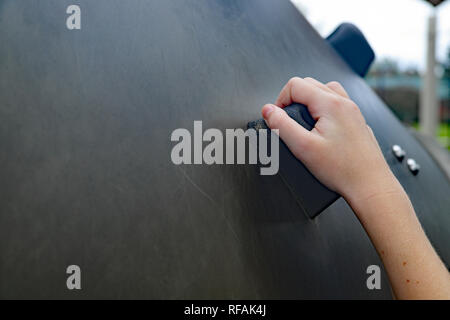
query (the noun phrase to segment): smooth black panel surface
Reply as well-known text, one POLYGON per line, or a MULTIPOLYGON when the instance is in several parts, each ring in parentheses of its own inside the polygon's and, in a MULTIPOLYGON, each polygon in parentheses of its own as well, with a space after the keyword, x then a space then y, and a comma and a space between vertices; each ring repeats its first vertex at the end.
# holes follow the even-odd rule
POLYGON ((70 31, 65 27, 66 9, 72 0, 4 0, 0 5, 0 298, 387 298, 391 297, 386 274, 382 274, 382 291, 369 291, 366 287, 366 266, 381 262, 364 231, 344 200, 340 199, 313 221, 305 215, 279 176, 261 177, 255 166, 175 166, 170 159, 172 131, 178 127, 192 130, 193 120, 203 120, 203 127, 229 128, 244 127, 248 121, 259 118, 262 104, 274 101, 282 86, 292 76, 313 76, 322 81, 339 80, 359 105, 378 139, 390 165, 410 196, 425 230, 443 259, 450 262, 450 186, 432 159, 367 86, 319 36, 288 1, 249 0, 245 1, 193 0, 180 1, 110 0, 78 0, 82 10, 82 30, 70 31), (400 144, 423 168, 415 178, 390 153, 391 144, 400 144), (82 291, 69 291, 66 287, 66 266, 76 264, 82 268, 82 291))

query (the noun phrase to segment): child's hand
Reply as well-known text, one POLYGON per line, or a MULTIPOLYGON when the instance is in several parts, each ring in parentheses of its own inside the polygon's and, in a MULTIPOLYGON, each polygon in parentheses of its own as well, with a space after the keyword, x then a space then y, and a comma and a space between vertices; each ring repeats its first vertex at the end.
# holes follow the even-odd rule
POLYGON ((364 118, 356 104, 350 100, 344 88, 338 82, 332 82, 325 85, 311 78, 292 78, 282 90, 275 104, 268 104, 263 107, 262 112, 264 118, 271 129, 279 129, 279 135, 296 157, 301 160, 316 177, 329 188, 341 194, 348 201, 363 199, 385 191, 392 192, 398 184, 392 174, 383 156, 371 129, 367 125, 364 118), (306 105, 310 113, 317 122, 312 131, 307 130, 290 118, 282 108, 295 102, 306 105))
POLYGON ((343 196, 351 207, 364 227, 381 257, 387 271, 396 297, 400 299, 450 299, 450 277, 448 271, 434 250, 422 229, 407 195, 388 167, 372 131, 367 125, 357 105, 351 101, 342 86, 335 82, 325 85, 311 78, 293 78, 284 87, 275 105, 264 105, 262 112, 269 128, 278 129, 280 136, 297 158, 299 158, 320 181, 343 196), (282 108, 295 102, 304 104, 317 122, 312 131, 308 131, 288 116, 282 108))

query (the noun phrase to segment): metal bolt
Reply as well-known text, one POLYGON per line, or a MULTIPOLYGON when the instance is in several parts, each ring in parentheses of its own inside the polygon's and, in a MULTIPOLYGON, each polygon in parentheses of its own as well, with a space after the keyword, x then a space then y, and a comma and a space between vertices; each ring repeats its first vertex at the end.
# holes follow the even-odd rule
POLYGON ((413 175, 417 175, 419 173, 420 167, 420 166, 414 159, 410 158, 408 159, 407 160, 407 164, 409 169, 412 173, 413 175))
POLYGON ((392 150, 396 158, 401 162, 404 158, 406 154, 406 152, 398 145, 394 145, 393 147, 392 145, 392 150))

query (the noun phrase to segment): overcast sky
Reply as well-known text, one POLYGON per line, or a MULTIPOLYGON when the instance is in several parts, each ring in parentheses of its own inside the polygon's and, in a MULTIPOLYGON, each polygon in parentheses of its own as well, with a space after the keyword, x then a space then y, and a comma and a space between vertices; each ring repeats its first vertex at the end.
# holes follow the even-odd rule
MULTIPOLYGON (((310 22, 319 32, 322 36, 326 36, 333 31, 336 26, 342 22, 352 22, 361 29, 377 54, 377 58, 384 57, 390 57, 399 60, 402 67, 415 66, 422 70, 425 63, 427 20, 432 11, 432 7, 422 0, 299 0, 291 0, 300 9, 310 22)), ((438 59, 443 60, 450 45, 450 0, 448 0, 438 7, 438 36, 437 53, 438 59)))

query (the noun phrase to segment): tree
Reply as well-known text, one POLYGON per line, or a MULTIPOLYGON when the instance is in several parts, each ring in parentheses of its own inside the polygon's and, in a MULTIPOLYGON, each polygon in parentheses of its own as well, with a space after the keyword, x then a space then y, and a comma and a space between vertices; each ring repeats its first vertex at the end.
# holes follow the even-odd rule
POLYGON ((387 57, 382 58, 382 59, 375 61, 369 73, 373 76, 390 75, 396 75, 400 73, 400 72, 397 60, 387 57))

